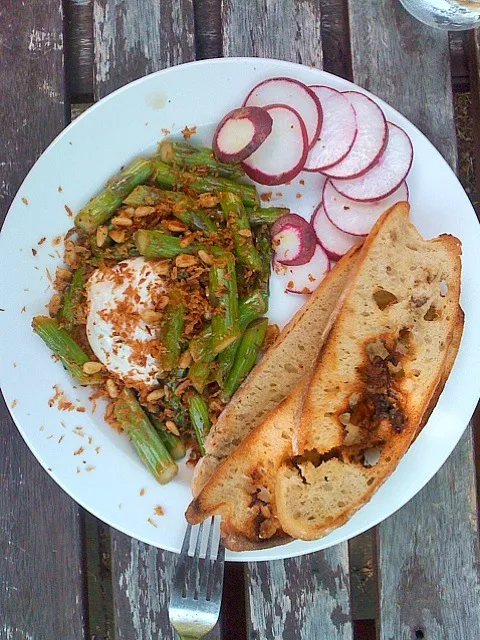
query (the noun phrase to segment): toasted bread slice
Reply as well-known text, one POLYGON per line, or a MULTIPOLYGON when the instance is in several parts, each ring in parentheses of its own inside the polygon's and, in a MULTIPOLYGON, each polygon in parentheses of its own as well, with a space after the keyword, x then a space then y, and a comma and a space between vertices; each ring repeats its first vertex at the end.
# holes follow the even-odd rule
POLYGON ((281 531, 277 518, 273 515, 276 511, 273 500, 277 473, 283 461, 291 457, 291 444, 293 428, 301 397, 302 382, 295 390, 274 409, 267 417, 216 470, 212 477, 197 497, 192 501, 186 513, 186 518, 191 524, 195 524, 214 514, 222 514, 222 539, 225 546, 233 550, 256 549, 286 542, 291 539, 281 531))
POLYGON ((356 263, 358 249, 354 247, 337 264, 328 274, 308 300, 281 332, 278 338, 236 393, 215 424, 206 439, 205 446, 206 454, 199 462, 195 468, 192 486, 194 497, 199 493, 219 465, 253 430, 294 388, 304 376, 308 368, 315 360, 319 343, 327 321, 344 290, 350 274, 356 263))
MULTIPOLYGON (((277 515, 275 489, 278 471, 283 463, 292 456, 291 441, 296 418, 300 404, 303 382, 297 387, 246 439, 218 468, 212 478, 187 511, 187 519, 192 523, 197 523, 214 513, 222 513, 222 539, 225 546, 232 551, 260 550, 289 542, 293 539, 282 531, 277 515)), ((463 329, 463 313, 460 312, 445 364, 444 372, 425 417, 424 423, 436 404, 456 357, 463 329)))
POLYGON ((455 335, 460 331, 459 308, 461 253, 459 240, 450 236, 442 236, 430 241, 423 240, 408 219, 409 206, 401 202, 380 218, 360 251, 359 264, 340 312, 324 346, 317 366, 306 385, 300 419, 294 430, 293 449, 295 457, 283 463, 277 475, 275 494, 276 513, 282 529, 293 537, 309 540, 321 537, 350 518, 370 497, 392 472, 420 429, 427 414, 431 410, 453 363, 450 346, 455 335))

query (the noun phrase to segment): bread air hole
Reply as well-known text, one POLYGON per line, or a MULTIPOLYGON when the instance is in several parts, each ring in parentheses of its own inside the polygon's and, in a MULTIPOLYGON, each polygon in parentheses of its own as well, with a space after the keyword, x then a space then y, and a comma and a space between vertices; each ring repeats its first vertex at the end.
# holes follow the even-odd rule
POLYGON ((427 311, 424 316, 424 320, 429 321, 434 321, 441 318, 441 312, 432 304, 427 311))
POLYGON ((373 293, 373 297, 375 302, 380 310, 384 310, 390 306, 399 302, 397 298, 393 293, 383 289, 379 289, 373 293))

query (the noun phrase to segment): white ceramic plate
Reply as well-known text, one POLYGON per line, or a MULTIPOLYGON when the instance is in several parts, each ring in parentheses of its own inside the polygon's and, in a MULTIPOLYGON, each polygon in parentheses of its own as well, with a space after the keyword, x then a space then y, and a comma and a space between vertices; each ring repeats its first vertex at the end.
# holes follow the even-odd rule
MULTIPOLYGON (((88 399, 89 391, 76 387, 29 326, 33 315, 43 313, 51 292, 47 269, 53 274, 60 261, 59 247, 52 240, 73 225, 65 207, 76 211, 123 165, 142 152, 153 150, 164 129, 178 133, 186 124, 199 126, 197 140, 208 142, 215 125, 228 110, 240 105, 250 89, 262 79, 278 75, 294 77, 308 84, 324 84, 343 90, 356 88, 353 84, 313 68, 273 60, 233 58, 192 63, 156 73, 124 87, 92 107, 58 137, 36 163, 19 190, 4 225, 0 243, 0 325, 1 340, 0 379, 7 404, 24 439, 44 468, 77 502, 110 525, 149 544, 178 552, 185 528, 184 512, 190 498, 190 470, 181 464, 179 476, 167 486, 158 486, 141 464, 127 440, 103 423, 101 407, 93 414, 88 399), (47 403, 54 393, 53 387, 58 384, 67 398, 87 411, 60 411, 47 403), (165 510, 163 517, 155 514, 157 504, 165 510)), ((466 316, 464 336, 454 369, 430 420, 391 478, 347 524, 317 542, 297 542, 265 551, 228 554, 229 560, 265 560, 297 555, 325 548, 358 534, 385 519, 415 495, 442 465, 463 433, 479 396, 480 377, 475 374, 480 358, 480 297, 478 293, 478 256, 480 252, 480 230, 473 210, 458 180, 437 151, 411 123, 378 99, 388 119, 402 126, 411 137, 416 154, 409 178, 413 221, 426 238, 442 233, 456 234, 463 242, 462 304, 466 316)), ((273 188, 274 202, 284 203, 308 218, 321 196, 321 178, 303 173, 288 187, 273 188)), ((302 302, 299 296, 284 293, 273 283, 271 318, 283 323, 302 302)))

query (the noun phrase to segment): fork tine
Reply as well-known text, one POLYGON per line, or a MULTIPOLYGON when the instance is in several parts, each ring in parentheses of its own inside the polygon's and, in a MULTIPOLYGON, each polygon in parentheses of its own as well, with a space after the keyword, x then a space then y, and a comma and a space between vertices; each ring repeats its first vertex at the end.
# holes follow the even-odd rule
POLYGON ((213 516, 210 520, 210 528, 209 528, 207 545, 203 569, 201 572, 201 577, 199 587, 199 595, 206 598, 207 597, 209 580, 211 575, 213 562, 211 560, 211 555, 212 545, 215 522, 213 516))
POLYGON ((225 549, 221 541, 219 543, 218 554, 216 559, 213 565, 213 577, 210 594, 207 594, 207 600, 215 600, 221 598, 223 585, 224 567, 225 553, 225 549))
POLYGON ((195 600, 198 600, 199 590, 199 558, 203 532, 204 523, 202 522, 198 528, 196 541, 194 555, 189 565, 187 563, 187 597, 191 597, 195 600))

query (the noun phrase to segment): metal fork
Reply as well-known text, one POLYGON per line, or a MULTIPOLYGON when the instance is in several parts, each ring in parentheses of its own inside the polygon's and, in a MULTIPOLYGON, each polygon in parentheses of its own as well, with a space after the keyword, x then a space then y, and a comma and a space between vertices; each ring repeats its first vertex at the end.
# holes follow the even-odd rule
POLYGON ((221 603, 223 583, 225 550, 220 540, 220 517, 217 517, 195 526, 188 525, 184 539, 173 586, 169 607, 170 622, 183 640, 199 640, 212 630, 218 620, 221 603))

